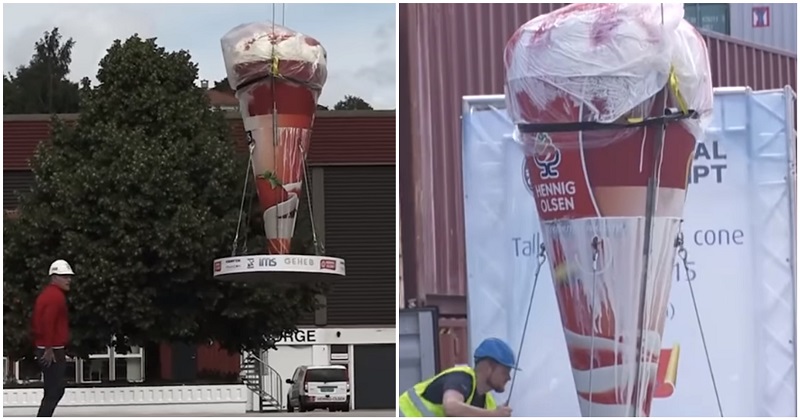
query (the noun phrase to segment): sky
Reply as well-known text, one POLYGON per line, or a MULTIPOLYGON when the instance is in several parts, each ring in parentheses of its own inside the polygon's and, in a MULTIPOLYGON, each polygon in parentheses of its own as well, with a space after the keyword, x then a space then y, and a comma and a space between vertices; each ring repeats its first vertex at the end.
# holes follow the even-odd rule
POLYGON ((29 62, 34 50, 34 43, 56 26, 65 40, 71 37, 76 43, 73 49, 70 79, 76 82, 88 75, 94 83, 98 63, 114 40, 127 38, 137 33, 144 38, 156 37, 158 44, 169 51, 188 50, 199 67, 199 78, 208 80, 210 85, 226 76, 219 38, 239 24, 257 21, 274 21, 318 39, 326 49, 328 57, 328 79, 319 101, 322 105, 331 106, 349 94, 361 97, 377 109, 396 109, 396 22, 395 4, 277 4, 263 4, 3 4, 3 70, 6 74, 29 62))

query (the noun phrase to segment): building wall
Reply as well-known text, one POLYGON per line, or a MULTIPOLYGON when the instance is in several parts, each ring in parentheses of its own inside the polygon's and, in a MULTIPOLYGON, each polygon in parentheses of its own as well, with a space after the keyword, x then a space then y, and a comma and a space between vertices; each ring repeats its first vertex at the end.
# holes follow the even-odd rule
POLYGON ((730 36, 753 43, 791 52, 796 55, 797 51, 797 3, 731 3, 730 8, 730 36), (760 27, 754 24, 754 8, 767 8, 769 18, 767 27, 760 27))
POLYGON ((397 270, 398 273, 397 278, 398 306, 399 309, 405 308, 405 297, 403 283, 403 278, 402 241, 402 236, 401 234, 402 230, 400 227, 402 224, 401 220, 398 215, 397 241, 396 243, 397 255, 398 253, 397 270))
MULTIPOLYGON (((271 393, 284 395, 284 405, 289 387, 285 380, 291 378, 296 368, 305 365, 318 365, 341 364, 347 367, 349 374, 351 393, 351 407, 354 403, 359 390, 357 379, 363 372, 357 372, 355 368, 356 362, 356 347, 371 345, 394 345, 396 341, 396 329, 392 326, 380 328, 302 328, 294 335, 285 337, 276 343, 277 348, 265 351, 262 357, 280 376, 281 389, 267 389, 271 393), (332 350, 334 346, 346 348, 346 353, 332 350)), ((391 393, 395 392, 395 383, 394 378, 386 378, 391 380, 391 393)), ((395 369, 394 356, 391 361, 386 361, 395 369)), ((268 385, 273 381, 265 381, 268 385)), ((383 386, 389 386, 387 381, 383 386)))
POLYGON ((319 229, 324 232, 326 251, 329 255, 344 258, 347 269, 346 277, 333 283, 327 298, 327 322, 332 325, 396 325, 396 249, 395 166, 332 166, 324 168, 324 226, 319 229))
POLYGON ((753 43, 763 47, 773 48, 796 54, 797 50, 797 4, 785 3, 685 3, 684 7, 686 20, 701 29, 731 36, 742 41, 753 43))
MULTIPOLYGON (((395 152, 395 111, 317 111, 307 160, 310 165, 394 164, 396 159, 395 152)), ((4 115, 3 128, 3 170, 26 170, 30 168, 29 161, 40 142, 49 140, 51 132, 49 115, 4 115)), ((230 138, 240 152, 247 152, 246 136, 240 114, 236 112, 227 112, 226 117, 230 127, 230 138)), ((69 126, 75 124, 79 114, 62 114, 57 116, 69 126)))
POLYGON ((29 191, 34 181, 34 174, 29 170, 9 170, 3 172, 3 206, 4 210, 9 210, 16 209, 19 204, 20 195, 29 191))

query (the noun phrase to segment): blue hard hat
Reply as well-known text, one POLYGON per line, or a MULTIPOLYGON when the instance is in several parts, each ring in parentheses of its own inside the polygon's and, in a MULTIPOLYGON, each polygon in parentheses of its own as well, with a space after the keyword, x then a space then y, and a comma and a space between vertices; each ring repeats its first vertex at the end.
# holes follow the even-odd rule
POLYGON ((497 338, 487 338, 481 342, 474 352, 474 359, 476 363, 482 359, 488 358, 498 363, 499 364, 512 369, 516 369, 515 356, 513 351, 509 345, 504 341, 497 338))

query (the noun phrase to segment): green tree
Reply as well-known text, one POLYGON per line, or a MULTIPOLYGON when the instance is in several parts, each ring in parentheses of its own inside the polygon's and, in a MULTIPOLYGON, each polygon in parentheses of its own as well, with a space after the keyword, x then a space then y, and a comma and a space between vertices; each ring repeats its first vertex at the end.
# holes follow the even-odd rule
POLYGON ((340 101, 334 106, 334 110, 373 110, 372 106, 361 98, 356 96, 346 95, 344 99, 340 101))
POLYGON ((36 42, 34 55, 27 66, 21 66, 17 68, 15 74, 4 75, 4 114, 74 113, 78 111, 79 103, 78 84, 72 82, 67 79, 71 62, 71 52, 76 42, 71 38, 62 43, 62 36, 56 27, 50 32, 45 32, 43 38, 36 42))
POLYGON ((228 78, 229 77, 226 77, 221 80, 215 82, 213 87, 210 89, 215 90, 222 92, 228 92, 232 93, 234 92, 229 83, 228 78))
POLYGON ((167 52, 152 40, 133 36, 124 42, 116 41, 101 61, 95 89, 83 89, 83 109, 73 129, 54 118, 52 143, 42 143, 32 164, 37 181, 31 193, 23 197, 18 218, 4 220, 4 349, 17 355, 30 345, 27 331, 33 298, 46 280, 45 271, 52 260, 62 257, 72 263, 77 275, 69 295, 74 348, 82 355, 112 343, 120 350, 150 342, 206 343, 211 339, 230 351, 271 347, 271 339, 292 330, 300 316, 317 308, 315 296, 322 289, 310 286, 249 285, 219 282, 211 277, 213 259, 229 255, 239 211, 245 162, 236 158, 222 113, 210 109, 203 90, 195 86, 197 68, 186 51, 167 52))

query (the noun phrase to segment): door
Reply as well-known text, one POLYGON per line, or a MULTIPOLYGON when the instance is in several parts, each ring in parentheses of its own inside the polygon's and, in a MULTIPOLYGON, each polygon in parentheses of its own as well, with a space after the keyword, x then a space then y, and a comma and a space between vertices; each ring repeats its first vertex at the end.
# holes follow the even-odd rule
POLYGON ((355 409, 394 409, 396 405, 396 369, 395 344, 375 344, 371 345, 354 345, 354 360, 353 365, 354 387, 352 391, 355 409))
POLYGON ((179 382, 194 382, 197 378, 197 355, 196 346, 184 343, 176 343, 172 345, 172 379, 179 382))

